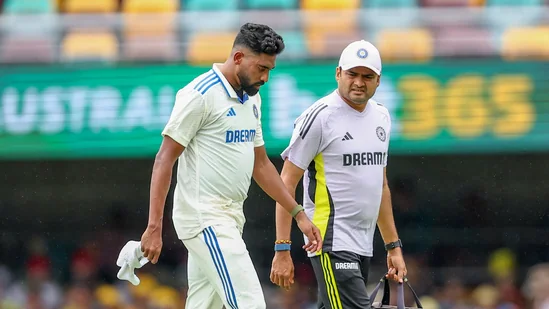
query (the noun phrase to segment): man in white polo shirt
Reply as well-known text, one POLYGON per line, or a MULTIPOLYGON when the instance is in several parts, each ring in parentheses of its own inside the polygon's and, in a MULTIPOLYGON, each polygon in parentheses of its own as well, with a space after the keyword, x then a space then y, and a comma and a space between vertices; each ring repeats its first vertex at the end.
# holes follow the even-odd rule
MULTIPOLYGON (((295 128, 289 145, 281 155, 285 161, 281 176, 291 194, 295 195, 296 186, 303 176, 304 190, 303 202, 307 216, 320 228, 323 240, 323 247, 321 251, 309 254, 319 287, 319 308, 370 308, 366 287, 370 258, 373 254, 373 241, 376 224, 380 231, 387 248, 388 277, 401 282, 407 272, 401 250, 401 245, 394 222, 389 188, 387 184, 386 173, 391 126, 390 114, 382 104, 371 99, 379 85, 382 68, 380 54, 374 45, 363 40, 351 43, 343 51, 336 71, 337 89, 313 104, 295 122, 295 128)), ((288 247, 284 250, 276 248, 270 279, 276 284, 289 289, 293 281, 293 264, 288 247)), ((277 241, 290 240, 291 219, 277 204, 277 241)))
POLYGON ((244 24, 236 37, 230 57, 222 64, 214 64, 211 70, 199 76, 178 92, 172 114, 162 133, 164 137, 153 168, 151 183, 149 223, 142 237, 142 250, 148 259, 156 263, 160 254, 163 210, 171 178, 172 168, 178 158, 177 184, 174 195, 173 221, 177 234, 189 251, 188 268, 189 291, 186 306, 193 309, 240 308, 265 308, 265 302, 258 278, 242 237, 242 232, 245 221, 243 206, 253 176, 259 186, 295 218, 299 227, 310 239, 304 248, 313 252, 321 248, 320 233, 286 189, 276 169, 267 156, 262 137, 261 122, 261 99, 258 93, 260 86, 268 81, 269 73, 275 66, 276 57, 285 48, 282 38, 268 26, 255 24, 244 24))

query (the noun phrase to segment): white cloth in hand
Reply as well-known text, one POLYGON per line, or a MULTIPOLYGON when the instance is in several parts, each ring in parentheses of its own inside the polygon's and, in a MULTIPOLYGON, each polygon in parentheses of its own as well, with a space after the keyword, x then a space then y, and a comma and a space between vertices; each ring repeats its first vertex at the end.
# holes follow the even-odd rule
POLYGON ((135 275, 134 270, 140 268, 149 262, 149 260, 143 256, 143 252, 141 250, 141 245, 140 241, 128 241, 121 250, 118 257, 116 264, 121 268, 117 274, 117 278, 121 280, 126 280, 136 286, 140 284, 140 279, 135 275))

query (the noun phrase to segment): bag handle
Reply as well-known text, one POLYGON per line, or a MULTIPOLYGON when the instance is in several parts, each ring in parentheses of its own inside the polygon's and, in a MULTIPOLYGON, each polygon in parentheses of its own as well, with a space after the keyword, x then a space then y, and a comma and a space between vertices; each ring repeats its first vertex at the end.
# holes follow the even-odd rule
MULTIPOLYGON (((389 305, 390 297, 390 293, 389 280, 384 276, 388 275, 386 273, 379 281, 375 288, 370 296, 370 300, 371 302, 375 299, 380 288, 383 283, 384 285, 383 291, 384 293, 382 300, 382 305, 389 305)), ((404 292, 404 283, 398 283, 397 288, 397 309, 405 309, 404 292)), ((407 278, 404 276, 404 282, 408 286, 412 293, 417 306, 417 308, 423 308, 421 303, 417 294, 414 290, 409 283, 407 278)))

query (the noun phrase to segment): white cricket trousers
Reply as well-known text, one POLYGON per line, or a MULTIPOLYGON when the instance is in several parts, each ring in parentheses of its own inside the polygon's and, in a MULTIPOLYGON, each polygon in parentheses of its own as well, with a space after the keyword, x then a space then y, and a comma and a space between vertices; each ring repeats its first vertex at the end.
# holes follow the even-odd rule
POLYGON ((204 230, 194 238, 182 240, 188 251, 188 282, 189 286, 186 304, 186 309, 221 309, 224 305, 226 309, 265 309, 266 305, 260 282, 244 242, 240 233, 236 227, 222 226, 211 226, 204 230))

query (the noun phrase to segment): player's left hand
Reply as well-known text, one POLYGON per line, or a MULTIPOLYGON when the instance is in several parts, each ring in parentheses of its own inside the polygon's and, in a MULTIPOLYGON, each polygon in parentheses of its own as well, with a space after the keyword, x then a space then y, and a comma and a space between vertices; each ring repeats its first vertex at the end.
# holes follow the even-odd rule
POLYGON ((403 284, 403 278, 407 275, 407 271, 402 252, 400 248, 396 248, 388 251, 387 260, 388 272, 386 276, 387 278, 403 284))
POLYGON ((311 221, 306 215, 303 211, 297 214, 295 218, 298 226, 301 231, 305 234, 309 242, 302 247, 309 252, 319 252, 322 248, 322 240, 320 231, 311 221))

